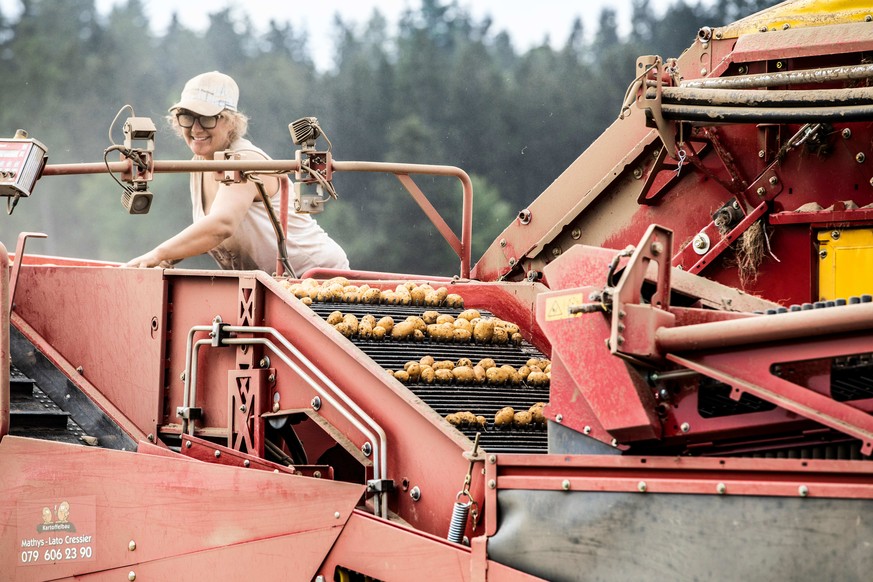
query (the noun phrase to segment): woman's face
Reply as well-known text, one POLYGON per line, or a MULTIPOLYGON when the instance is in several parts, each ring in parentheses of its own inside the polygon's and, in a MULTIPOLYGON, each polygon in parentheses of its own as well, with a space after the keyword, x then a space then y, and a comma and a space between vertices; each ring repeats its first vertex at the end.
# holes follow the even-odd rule
POLYGON ((195 155, 208 159, 213 159, 215 152, 226 150, 230 145, 230 139, 231 125, 226 116, 219 114, 213 128, 203 128, 202 118, 206 125, 211 125, 209 116, 202 116, 183 110, 179 114, 188 114, 193 117, 193 125, 189 127, 182 127, 182 134, 188 146, 195 155))

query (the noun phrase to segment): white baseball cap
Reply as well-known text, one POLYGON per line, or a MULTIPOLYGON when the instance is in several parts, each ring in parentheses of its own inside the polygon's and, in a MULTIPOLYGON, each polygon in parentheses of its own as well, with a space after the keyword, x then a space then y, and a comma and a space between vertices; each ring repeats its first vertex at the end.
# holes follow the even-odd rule
POLYGON ((219 114, 223 110, 237 111, 237 106, 239 95, 239 89, 237 84, 231 77, 217 71, 212 71, 195 76, 186 83, 182 91, 180 101, 171 107, 170 111, 177 109, 185 109, 197 114, 210 116, 219 114))

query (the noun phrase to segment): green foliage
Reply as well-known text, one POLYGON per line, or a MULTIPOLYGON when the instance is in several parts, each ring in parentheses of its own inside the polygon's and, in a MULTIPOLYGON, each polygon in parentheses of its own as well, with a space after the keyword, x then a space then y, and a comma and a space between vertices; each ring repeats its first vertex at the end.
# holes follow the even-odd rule
MULTIPOLYGON (((241 107, 250 117, 250 138, 276 158, 294 158, 287 124, 302 116, 316 116, 333 145, 334 159, 453 165, 468 171, 474 181, 473 262, 523 208, 529 204, 615 119, 639 54, 677 56, 692 42, 700 25, 720 25, 775 3, 758 0, 718 0, 710 7, 678 0, 661 14, 652 11, 649 0, 635 0, 631 34, 622 39, 614 10, 602 11, 596 29, 587 34, 579 20, 565 23, 571 37, 563 48, 544 44, 519 53, 507 32, 493 30, 490 18, 478 21, 454 1, 424 0, 400 16, 395 33, 377 9, 364 24, 347 23, 336 15, 334 67, 326 71, 315 71, 305 32, 278 22, 252 24, 237 7, 213 12, 206 31, 196 32, 174 17, 161 35, 150 32, 143 0, 115 2, 107 14, 98 14, 94 0, 24 0, 22 12, 14 17, 0 13, 0 71, 5 82, 0 134, 10 136, 20 127, 48 146, 50 163, 101 162, 105 148, 120 139, 125 110, 112 128, 113 117, 126 104, 157 123, 157 160, 188 159, 191 153, 166 124, 167 108, 175 101, 184 82, 195 74, 215 69, 234 75, 241 88, 241 107)), ((151 186, 155 201, 149 216, 130 216, 121 208, 119 184, 105 174, 42 178, 32 198, 21 202, 12 216, 3 216, 0 238, 11 249, 19 231, 42 231, 50 238, 33 244, 32 252, 122 261, 145 251, 190 223, 190 208, 186 175, 158 175, 151 186)), ((458 258, 396 179, 382 174, 340 174, 334 178, 341 197, 316 218, 347 250, 355 269, 451 275, 458 273, 458 258)), ((461 189, 456 179, 413 176, 456 234, 461 232, 461 189)), ((209 266, 195 259, 185 264, 209 266)))

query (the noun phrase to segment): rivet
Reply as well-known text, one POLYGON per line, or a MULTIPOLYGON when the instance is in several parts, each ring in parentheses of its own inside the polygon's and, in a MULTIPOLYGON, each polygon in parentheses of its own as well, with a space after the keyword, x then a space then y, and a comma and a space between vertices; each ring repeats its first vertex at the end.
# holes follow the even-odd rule
POLYGON ((592 429, 591 428, 590 426, 586 425, 583 429, 583 434, 588 435, 590 434, 592 429))
POLYGON ((863 152, 859 152, 855 157, 857 163, 862 163, 865 161, 866 157, 864 153, 863 152))
POLYGON ((187 440, 185 444, 186 448, 191 448, 192 446, 192 441, 188 440, 187 440))
POLYGON ((136 580, 136 574, 134 571, 130 571, 128 574, 128 580, 131 581, 131 582, 136 580))
POLYGON ((214 456, 217 458, 220 458, 221 454, 221 451, 217 450, 214 452, 214 456))
POLYGON ((828 254, 826 249, 822 249, 821 251, 820 249, 819 255, 820 259, 824 259, 826 258, 828 254))
POLYGON ((555 419, 558 424, 562 423, 563 419, 563 415, 561 414, 557 414, 555 419))
POLYGON ((791 27, 789 23, 784 23, 782 27, 783 30, 787 30, 791 27))
POLYGON ((313 471, 313 478, 319 479, 323 476, 322 475, 321 471, 317 470, 313 471))
POLYGON ((246 412, 246 408, 245 404, 244 404, 240 406, 239 409, 240 412, 244 413, 246 412))
POLYGON ((721 495, 726 493, 726 485, 723 483, 718 483, 716 487, 716 489, 717 493, 721 495))
POLYGON ((410 492, 410 495, 413 500, 417 502, 421 497, 421 491, 419 487, 418 486, 414 486, 410 492))
POLYGON ((757 194, 762 197, 766 195, 766 189, 762 186, 757 189, 757 194))
POLYGON ((647 490, 647 486, 646 482, 642 481, 640 481, 637 486, 638 491, 642 493, 646 492, 647 490))
POLYGON ((570 489, 570 485, 571 487, 570 481, 565 479, 565 480, 562 481, 562 488, 564 491, 568 491, 570 489))
POLYGON ((835 230, 831 232, 831 238, 834 240, 839 240, 839 239, 841 235, 840 231, 836 230, 835 230))
POLYGON ((770 185, 774 186, 778 184, 778 177, 774 176, 769 177, 769 181, 770 185))
POLYGON ((311 403, 312 408, 317 411, 321 408, 321 402, 320 397, 316 396, 312 398, 311 403))
POLYGON ((686 422, 681 424, 680 429, 683 433, 685 433, 689 432, 691 427, 689 423, 686 422))
POLYGON ((657 256, 661 254, 663 251, 663 244, 660 242, 655 241, 657 242, 652 243, 651 247, 651 251, 653 255, 657 256))
POLYGON ((514 257, 510 257, 508 261, 509 266, 513 267, 516 263, 516 259, 514 257))
POLYGON ((581 229, 577 228, 574 228, 571 232, 571 236, 574 240, 578 240, 581 236, 581 229))
POLYGON ((81 375, 83 375, 84 371, 83 367, 82 366, 78 366, 76 369, 76 372, 81 375))
POLYGON ((555 257, 559 256, 562 252, 561 248, 557 247, 556 247, 552 249, 552 253, 555 257))
POLYGON ((768 28, 765 26, 760 26, 758 30, 763 33, 768 31, 768 28))
POLYGON ((805 485, 801 485, 798 489, 798 494, 802 497, 807 497, 809 494, 809 490, 807 486, 805 485))
POLYGON ((709 71, 705 68, 701 68, 700 70, 700 74, 701 76, 705 76, 708 72, 709 71))
POLYGON ((844 128, 841 133, 841 134, 844 139, 848 139, 852 137, 852 132, 850 128, 844 128))
POLYGON ((246 459, 245 459, 243 463, 243 466, 247 468, 250 467, 250 460, 246 459))
POLYGON ((154 434, 150 433, 147 435, 147 439, 151 442, 154 442, 155 440, 154 434))
POLYGON ((507 244, 506 240, 501 238, 499 243, 501 247, 505 247, 507 244))
POLYGON ((764 158, 765 156, 766 155, 764 150, 759 150, 758 155, 759 158, 764 158))
POLYGON ((275 383, 276 379, 276 378, 275 374, 271 374, 267 377, 269 383, 275 383))
POLYGON ((362 445, 361 450, 364 455, 368 457, 371 455, 372 451, 372 446, 370 442, 366 442, 362 445))
POLYGON ((335 519, 339 519, 341 517, 341 513, 337 511, 334 515, 335 519))
POLYGON ((488 481, 488 485, 489 489, 495 489, 496 487, 496 481, 492 479, 488 481))
POLYGON ((643 174, 643 172, 641 168, 637 167, 633 169, 633 175, 635 179, 641 179, 643 174))
POLYGON ((135 551, 136 549, 136 542, 133 540, 131 540, 128 545, 129 552, 130 551, 135 551))
POLYGON ((489 455, 488 460, 490 464, 494 464, 497 462, 497 458, 496 455, 489 455))

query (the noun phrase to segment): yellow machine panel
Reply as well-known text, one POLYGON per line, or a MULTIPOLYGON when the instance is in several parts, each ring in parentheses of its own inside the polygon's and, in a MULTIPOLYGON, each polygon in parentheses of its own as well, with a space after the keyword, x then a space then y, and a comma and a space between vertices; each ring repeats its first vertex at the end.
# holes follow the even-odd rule
POLYGON ((831 300, 873 293, 873 228, 858 228, 841 230, 837 229, 818 232, 817 237, 819 245, 819 266, 818 289, 819 300, 831 300))

